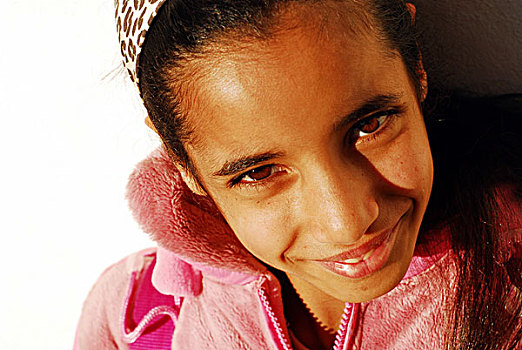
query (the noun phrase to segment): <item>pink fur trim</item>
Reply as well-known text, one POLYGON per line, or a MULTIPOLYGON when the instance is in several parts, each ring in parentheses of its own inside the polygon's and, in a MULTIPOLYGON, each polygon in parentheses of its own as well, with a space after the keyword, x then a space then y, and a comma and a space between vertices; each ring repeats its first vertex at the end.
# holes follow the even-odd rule
POLYGON ((412 259, 406 274, 403 278, 403 280, 411 278, 418 275, 432 266, 439 260, 448 253, 450 248, 449 233, 445 227, 440 230, 429 231, 423 234, 421 238, 418 239, 412 259))
MULTIPOLYGON (((162 147, 154 152, 146 159, 139 164, 131 175, 127 190, 127 196, 130 208, 136 220, 147 233, 161 246, 192 264, 197 263, 200 270, 205 270, 203 266, 211 266, 231 272, 257 276, 267 269, 245 249, 226 222, 211 199, 194 194, 185 184, 176 168, 162 147)), ((240 275, 235 276, 220 272, 219 273, 213 268, 207 271, 216 276, 226 276, 231 277, 231 281, 236 281, 240 275)))

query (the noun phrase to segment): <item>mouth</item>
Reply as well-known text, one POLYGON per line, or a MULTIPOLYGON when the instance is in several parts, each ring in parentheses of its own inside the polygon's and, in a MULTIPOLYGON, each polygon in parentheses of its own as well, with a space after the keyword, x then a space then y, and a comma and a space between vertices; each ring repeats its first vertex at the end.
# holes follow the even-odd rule
POLYGON ((339 275, 355 279, 366 277, 381 269, 387 261, 390 255, 395 242, 398 230, 402 217, 400 218, 394 227, 385 231, 364 244, 356 248, 322 260, 314 260, 314 262, 339 275))

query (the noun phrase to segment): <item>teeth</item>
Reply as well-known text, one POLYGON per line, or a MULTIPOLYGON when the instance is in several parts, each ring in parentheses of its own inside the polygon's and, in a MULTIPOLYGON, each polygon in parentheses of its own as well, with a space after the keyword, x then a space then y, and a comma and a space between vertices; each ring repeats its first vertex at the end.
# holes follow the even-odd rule
POLYGON ((366 253, 363 257, 363 261, 367 260, 373 253, 375 251, 375 247, 374 249, 372 249, 366 253))
POLYGON ((345 264, 341 263, 335 263, 335 268, 339 270, 344 270, 342 271, 346 270, 347 266, 345 264))
POLYGON ((366 260, 374 253, 375 249, 375 248, 367 252, 363 257, 346 259, 347 260, 342 261, 342 263, 336 263, 336 268, 341 269, 343 269, 343 264, 355 264, 366 260))

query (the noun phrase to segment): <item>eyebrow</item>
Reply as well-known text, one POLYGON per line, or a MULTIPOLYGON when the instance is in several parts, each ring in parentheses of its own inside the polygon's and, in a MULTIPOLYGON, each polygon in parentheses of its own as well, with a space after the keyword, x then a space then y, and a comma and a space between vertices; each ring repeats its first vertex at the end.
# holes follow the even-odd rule
POLYGON ((221 169, 212 174, 214 176, 228 176, 239 173, 257 164, 273 159, 282 157, 284 153, 278 152, 265 152, 248 156, 244 156, 231 161, 227 161, 221 168, 221 169))
MULTIPOLYGON (((391 105, 399 103, 402 95, 394 94, 382 94, 373 97, 367 100, 359 107, 354 111, 345 116, 339 121, 334 124, 333 131, 336 132, 343 128, 354 121, 377 110, 382 109, 391 105)), ((214 177, 221 177, 228 176, 240 173, 253 166, 270 160, 282 157, 284 153, 278 152, 265 152, 247 156, 243 156, 233 160, 227 161, 225 163, 220 169, 212 174, 214 177)))
POLYGON ((389 107, 393 105, 399 104, 401 99, 402 95, 398 94, 382 94, 373 97, 365 101, 362 105, 352 112, 343 117, 340 121, 336 122, 333 127, 333 133, 337 132, 353 122, 371 113, 384 108, 389 107))

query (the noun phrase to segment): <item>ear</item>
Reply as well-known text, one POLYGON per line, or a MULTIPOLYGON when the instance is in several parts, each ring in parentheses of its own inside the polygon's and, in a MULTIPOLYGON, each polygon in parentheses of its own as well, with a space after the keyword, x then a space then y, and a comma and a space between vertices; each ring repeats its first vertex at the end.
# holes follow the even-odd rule
POLYGON ((405 4, 407 8, 410 13, 411 18, 412 20, 412 24, 414 24, 415 23, 416 9, 415 5, 411 3, 405 3, 405 4))
POLYGON ((203 196, 207 196, 208 194, 207 193, 200 183, 192 173, 191 171, 187 169, 187 167, 180 163, 179 162, 175 162, 174 164, 179 172, 183 180, 187 186, 191 191, 197 195, 203 196))
POLYGON ((428 92, 428 83, 427 74, 424 68, 423 63, 422 54, 419 49, 419 58, 418 67, 417 67, 419 75, 418 75, 420 80, 421 90, 420 102, 424 102, 427 96, 428 92))
POLYGON ((423 66, 422 57, 420 59, 419 66, 420 76, 421 82, 420 80, 421 86, 421 102, 424 102, 427 96, 428 92, 428 83, 427 74, 423 66))
POLYGON ((159 135, 156 128, 155 127, 151 120, 149 116, 148 115, 145 119, 145 124, 157 134, 159 135))

